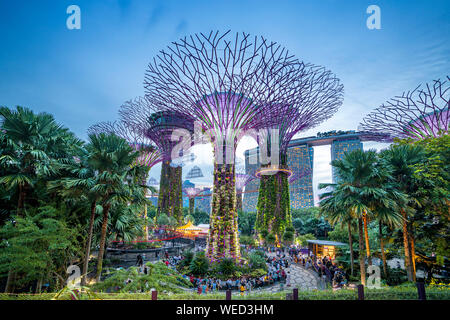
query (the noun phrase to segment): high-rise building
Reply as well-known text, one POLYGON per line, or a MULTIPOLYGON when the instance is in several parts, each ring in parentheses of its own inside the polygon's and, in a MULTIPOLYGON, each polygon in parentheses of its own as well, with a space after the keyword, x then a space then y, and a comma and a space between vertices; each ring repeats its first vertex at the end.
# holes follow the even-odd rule
POLYGON ((195 208, 197 208, 202 211, 206 212, 210 215, 211 207, 211 197, 212 191, 211 193, 211 188, 205 187, 202 192, 199 196, 195 198, 195 208))
MULTIPOLYGON (((338 140, 334 140, 331 144, 331 160, 339 160, 343 158, 345 154, 345 153, 350 152, 354 150, 361 149, 363 149, 363 145, 360 139, 358 138, 350 138, 352 139, 338 140)), ((332 179, 333 183, 337 182, 339 178, 336 172, 334 167, 332 167, 332 179)))
MULTIPOLYGON (((290 199, 292 208, 305 208, 314 206, 313 181, 314 146, 331 145, 331 160, 342 159, 345 153, 357 149, 363 149, 362 141, 375 141, 373 135, 368 132, 342 131, 331 131, 324 133, 319 133, 315 136, 292 140, 288 145, 287 164, 289 168, 294 174, 298 174, 300 178, 294 181, 290 186, 290 199), (305 175, 301 173, 306 171, 311 173, 305 175)), ((243 206, 243 211, 256 211, 259 187, 259 179, 255 179, 247 184, 244 191, 243 206)), ((258 148, 245 151, 245 170, 247 174, 254 175, 256 171, 260 168, 258 148)), ((337 176, 332 168, 333 176, 333 182, 337 181, 337 176)))
POLYGON ((314 207, 314 199, 312 179, 314 152, 314 148, 306 143, 290 147, 288 150, 287 165, 294 175, 302 175, 302 170, 309 170, 310 173, 298 179, 291 184, 289 189, 290 191, 290 199, 291 207, 296 209, 299 208, 314 207))

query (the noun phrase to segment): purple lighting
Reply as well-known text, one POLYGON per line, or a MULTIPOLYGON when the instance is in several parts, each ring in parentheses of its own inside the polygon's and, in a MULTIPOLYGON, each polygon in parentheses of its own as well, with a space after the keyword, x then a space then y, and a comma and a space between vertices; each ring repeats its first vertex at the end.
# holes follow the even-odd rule
POLYGON ((438 137, 448 133, 450 114, 449 115, 450 99, 450 78, 448 75, 446 81, 436 80, 431 84, 427 84, 424 86, 419 86, 413 90, 402 94, 391 99, 366 116, 360 124, 359 129, 362 131, 371 132, 379 135, 379 141, 391 142, 395 138, 403 139, 407 138, 411 138, 415 140, 420 140, 430 137, 438 137))

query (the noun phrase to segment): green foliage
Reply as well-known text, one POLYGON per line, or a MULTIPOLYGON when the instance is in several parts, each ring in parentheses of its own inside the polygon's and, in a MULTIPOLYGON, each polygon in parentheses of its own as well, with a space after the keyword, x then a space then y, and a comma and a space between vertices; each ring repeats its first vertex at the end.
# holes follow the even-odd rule
POLYGON ((260 236, 263 237, 261 238, 265 240, 267 237, 269 233, 267 229, 262 229, 260 232, 260 236))
POLYGON ((283 235, 283 240, 285 243, 289 243, 293 241, 294 239, 294 233, 291 231, 285 231, 283 235))
POLYGON ((275 244, 276 238, 274 234, 273 233, 269 233, 266 238, 267 239, 265 239, 267 243, 271 245, 274 244, 275 244))
POLYGON ((329 224, 324 217, 320 216, 319 208, 315 207, 310 208, 306 208, 292 209, 292 223, 297 233, 302 234, 313 234, 317 237, 326 237, 328 233, 332 228, 329 224))
POLYGON ((295 239, 298 244, 304 247, 306 247, 308 244, 307 240, 316 240, 316 237, 312 234, 306 234, 304 235, 300 235, 295 239))
POLYGON ((21 276, 16 279, 16 284, 25 284, 31 281, 35 281, 42 278, 47 279, 49 275, 53 278, 56 275, 65 278, 66 270, 67 265, 81 254, 81 248, 80 244, 77 240, 78 230, 68 227, 64 220, 60 219, 60 213, 53 207, 47 206, 39 208, 35 211, 31 210, 26 213, 24 217, 15 217, 0 229, 0 238, 3 239, 0 243, 0 271, 2 275, 6 275, 9 270, 12 270, 21 276))
POLYGON ((133 267, 126 270, 115 270, 110 272, 104 281, 95 284, 90 288, 96 292, 149 292, 152 288, 157 290, 162 293, 168 293, 183 292, 182 287, 188 288, 192 286, 190 282, 182 277, 176 272, 169 268, 162 262, 150 263, 145 264, 150 268, 150 273, 146 275, 138 272, 137 268, 133 267), (131 279, 131 283, 126 282, 131 279))
POLYGON ((258 269, 267 270, 267 265, 264 257, 264 253, 261 251, 254 251, 250 253, 249 258, 249 265, 251 269, 258 269))
POLYGON ((218 269, 220 270, 218 271, 224 274, 224 275, 229 276, 233 274, 236 270, 236 265, 234 260, 232 259, 226 258, 221 261, 220 261, 218 269))
POLYGON ((209 224, 209 213, 202 211, 199 208, 195 208, 195 209, 192 215, 197 225, 200 224, 209 224))
MULTIPOLYGON (((239 218, 238 223, 238 227, 241 233, 241 235, 246 235, 247 236, 251 235, 254 233, 256 217, 256 213, 255 212, 251 212, 239 211, 238 214, 239 218)), ((242 240, 242 236, 241 237, 242 240)))
POLYGON ((188 223, 189 221, 193 224, 197 223, 196 222, 195 219, 193 215, 189 215, 189 214, 183 217, 185 218, 183 219, 184 223, 188 223))
POLYGON ((197 275, 205 275, 207 272, 209 268, 209 262, 205 255, 206 254, 202 251, 196 253, 189 266, 189 269, 192 274, 197 275))
POLYGON ((183 259, 179 264, 180 268, 187 267, 189 267, 194 257, 194 252, 191 250, 184 250, 182 254, 184 258, 183 259))
POLYGON ((255 240, 253 236, 241 235, 240 238, 240 243, 243 245, 255 245, 255 240))
POLYGON ((158 216, 157 220, 157 224, 160 226, 164 226, 169 225, 169 218, 166 213, 162 213, 158 216))

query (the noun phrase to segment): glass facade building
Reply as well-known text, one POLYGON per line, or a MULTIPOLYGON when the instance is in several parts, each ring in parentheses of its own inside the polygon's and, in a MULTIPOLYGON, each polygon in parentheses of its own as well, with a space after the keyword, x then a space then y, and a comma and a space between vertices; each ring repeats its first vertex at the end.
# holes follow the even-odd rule
MULTIPOLYGON (((289 169, 293 171, 293 174, 299 174, 300 178, 290 184, 290 199, 292 208, 305 208, 314 206, 313 180, 314 146, 322 146, 326 145, 331 146, 331 160, 342 159, 345 153, 358 149, 363 149, 362 141, 373 141, 370 133, 351 131, 332 131, 323 133, 319 133, 315 136, 292 140, 289 144, 287 162, 289 169), (300 173, 306 170, 311 173, 304 176, 300 173)), ((252 212, 256 211, 259 187, 259 179, 255 179, 246 186, 244 191, 243 206, 244 211, 252 212)), ((257 148, 245 151, 245 172, 253 176, 260 166, 257 148)), ((332 178, 334 183, 338 178, 333 168, 332 171, 332 178)))
MULTIPOLYGON (((363 149, 363 145, 360 139, 356 138, 357 139, 338 140, 334 140, 331 144, 331 160, 339 160, 343 158, 346 152, 350 152, 357 149, 363 149)), ((332 167, 332 179, 333 183, 337 182, 339 178, 335 171, 335 167, 332 167)))

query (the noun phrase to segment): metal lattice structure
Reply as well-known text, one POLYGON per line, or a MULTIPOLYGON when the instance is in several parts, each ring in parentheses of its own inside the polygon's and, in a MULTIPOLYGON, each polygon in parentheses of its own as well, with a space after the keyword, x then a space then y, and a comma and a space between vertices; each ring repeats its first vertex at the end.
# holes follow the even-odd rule
POLYGON ((196 198, 203 190, 199 188, 195 188, 189 187, 190 188, 185 188, 183 191, 185 194, 189 199, 194 198, 196 198))
POLYGON ((235 184, 237 192, 242 192, 242 191, 247 184, 255 178, 254 176, 248 174, 242 173, 236 173, 235 176, 235 184))
POLYGON ((287 105, 299 109, 303 122, 298 130, 305 128, 317 118, 326 119, 330 113, 329 106, 340 104, 340 97, 336 98, 331 94, 327 95, 322 92, 340 92, 341 88, 334 77, 320 68, 300 62, 283 47, 262 37, 252 37, 245 33, 232 34, 228 31, 224 33, 215 32, 196 34, 173 43, 157 55, 149 65, 145 75, 144 86, 146 90, 146 98, 160 110, 190 114, 201 123, 201 128, 209 133, 209 140, 214 143, 214 186, 212 200, 211 225, 208 238, 207 255, 211 261, 217 261, 229 256, 237 261, 240 257, 235 200, 236 194, 234 179, 235 170, 234 163, 237 142, 245 135, 255 136, 253 130, 269 124, 265 115, 272 115, 284 111, 287 105))
POLYGON ((258 37, 252 38, 246 33, 232 35, 229 31, 222 34, 215 32, 196 34, 173 43, 166 50, 162 50, 148 66, 144 83, 147 98, 161 109, 188 113, 200 121, 203 129, 208 131, 210 140, 214 142, 215 154, 214 184, 210 232, 208 237, 207 254, 211 261, 217 261, 225 257, 240 258, 235 200, 227 201, 229 206, 220 205, 223 199, 234 199, 236 195, 234 180, 234 159, 237 142, 247 131, 256 127, 257 115, 275 105, 283 102, 294 80, 298 61, 282 46, 258 37))
POLYGON ((195 198, 199 196, 203 191, 203 190, 199 188, 195 188, 189 187, 190 188, 185 188, 183 191, 188 198, 189 200, 189 213, 192 215, 194 213, 195 203, 195 198))
POLYGON ((286 159, 282 158, 286 156, 289 143, 297 133, 313 128, 331 117, 337 112, 343 101, 343 86, 340 81, 331 71, 327 70, 323 67, 307 63, 301 62, 297 67, 295 80, 291 84, 289 94, 282 104, 275 105, 266 112, 258 114, 258 127, 267 131, 261 131, 259 137, 264 140, 270 139, 269 129, 274 129, 278 130, 278 142, 280 154, 280 164, 285 164, 286 159))
POLYGON ((183 224, 182 217, 182 167, 185 161, 189 161, 189 157, 186 152, 191 146, 191 137, 194 127, 194 119, 189 115, 179 111, 161 110, 157 109, 154 104, 144 97, 138 97, 133 100, 129 100, 120 107, 119 114, 122 121, 134 129, 137 134, 142 135, 154 142, 160 151, 162 159, 160 186, 159 190, 157 215, 164 213, 175 218, 179 224, 183 224))
POLYGON ((202 170, 197 166, 194 166, 187 174, 185 178, 188 179, 190 179, 204 177, 202 170))
POLYGON ((288 182, 289 184, 293 184, 293 183, 302 178, 311 174, 312 172, 311 168, 302 168, 301 167, 300 172, 296 173, 298 172, 293 173, 293 174, 290 178, 289 176, 288 182))
POLYGON ((192 134, 194 127, 194 118, 184 113, 176 111, 161 111, 145 97, 138 97, 133 100, 126 101, 120 108, 119 113, 121 120, 134 130, 137 135, 143 136, 150 140, 157 146, 161 153, 163 160, 171 160, 182 156, 172 157, 172 152, 176 144, 183 143, 183 151, 186 151, 191 145, 191 141, 182 138, 176 139, 172 139, 172 135, 175 130, 184 131, 186 135, 192 134))
POLYGON ((114 134, 126 140, 135 151, 139 152, 139 156, 133 165, 140 165, 145 166, 150 169, 162 160, 161 154, 158 148, 153 145, 152 141, 132 128, 122 121, 115 121, 113 122, 100 122, 88 128, 88 134, 97 134, 101 133, 114 134))
POLYGON ((281 243, 284 231, 292 226, 289 183, 299 178, 287 165, 287 155, 289 143, 296 134, 314 127, 333 116, 342 104, 343 100, 343 86, 338 78, 330 71, 323 67, 301 62, 296 71, 296 78, 291 84, 289 94, 282 104, 278 104, 271 108, 269 112, 265 112, 258 115, 259 119, 258 124, 260 128, 259 137, 260 151, 270 156, 270 162, 263 165, 255 174, 260 179, 257 207, 257 215, 255 227, 260 234, 267 231, 275 237, 277 245, 281 243), (273 154, 275 149, 278 143, 278 154, 273 154))
POLYGON ((359 126, 359 130, 373 133, 375 138, 379 141, 391 142, 395 138, 403 139, 407 138, 411 138, 415 140, 420 140, 430 137, 438 137, 448 133, 450 115, 449 111, 450 103, 450 78, 448 75, 444 81, 439 80, 435 80, 430 84, 420 85, 411 91, 405 92, 400 96, 395 97, 383 104, 365 117, 359 126))

